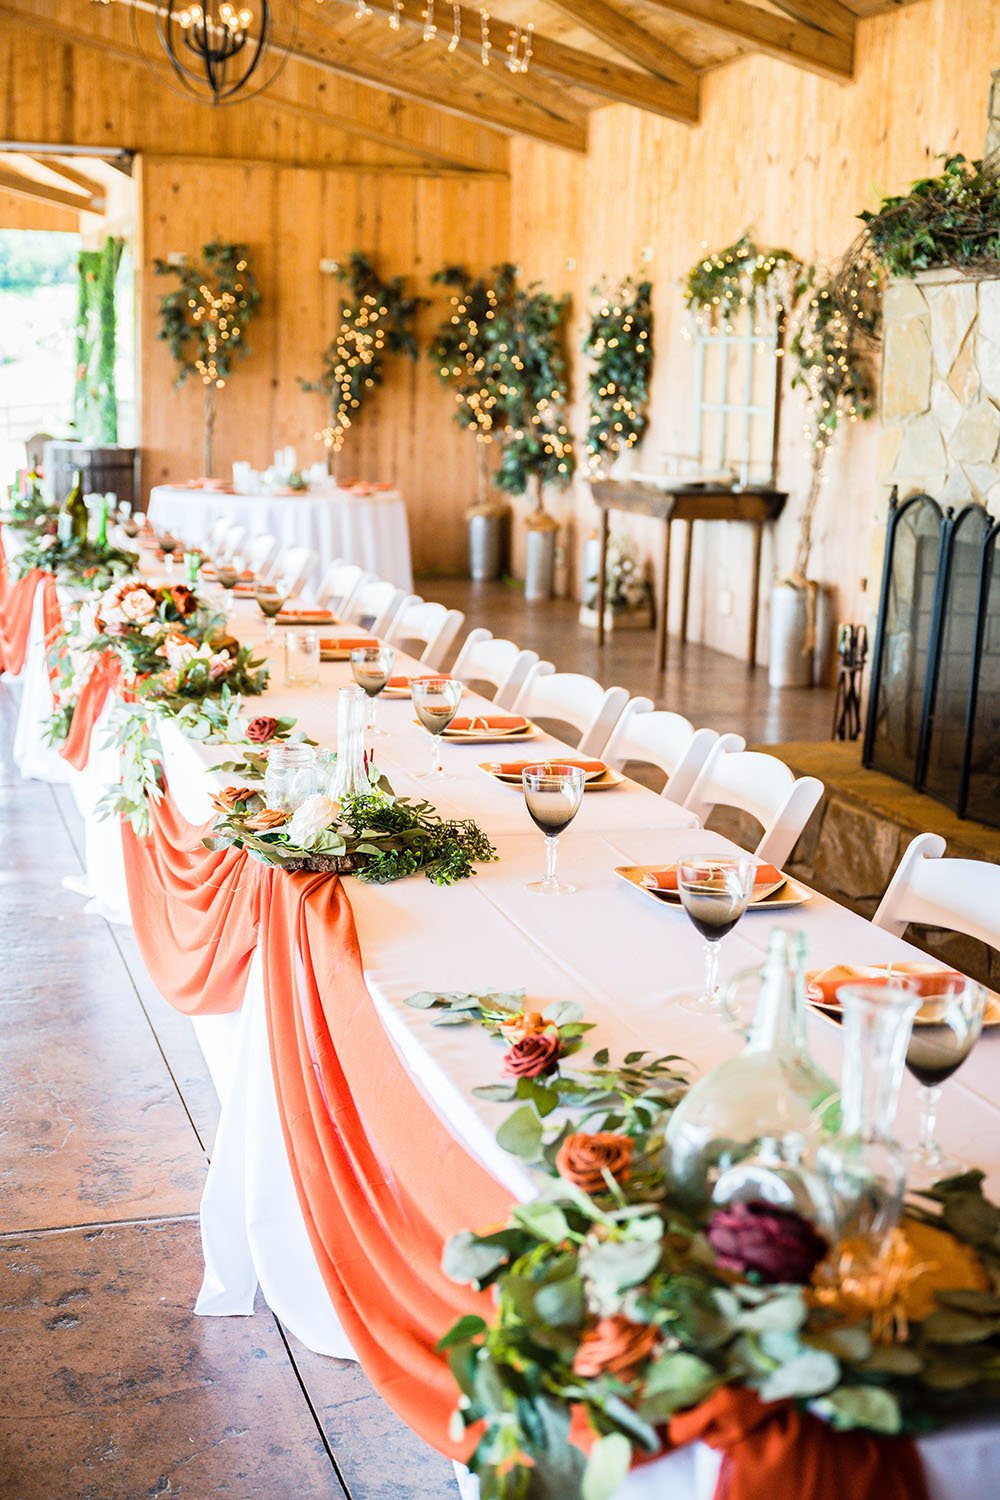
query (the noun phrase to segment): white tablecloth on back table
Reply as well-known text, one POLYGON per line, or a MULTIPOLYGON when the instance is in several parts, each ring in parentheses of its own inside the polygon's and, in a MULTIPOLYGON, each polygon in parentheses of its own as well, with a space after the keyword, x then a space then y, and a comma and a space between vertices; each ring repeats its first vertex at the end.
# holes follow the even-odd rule
POLYGON ((407 513, 402 496, 396 490, 372 490, 369 494, 332 487, 303 494, 234 494, 193 487, 160 485, 152 488, 147 515, 154 526, 170 530, 195 545, 204 546, 214 523, 222 517, 246 527, 249 537, 273 533, 281 546, 302 545, 319 554, 321 571, 335 558, 343 558, 411 593, 413 584, 407 513))

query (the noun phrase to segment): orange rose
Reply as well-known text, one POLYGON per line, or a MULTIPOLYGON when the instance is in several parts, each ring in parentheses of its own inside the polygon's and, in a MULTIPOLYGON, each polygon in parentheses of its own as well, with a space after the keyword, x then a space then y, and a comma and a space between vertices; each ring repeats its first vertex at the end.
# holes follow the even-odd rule
POLYGON ((163 592, 173 605, 178 614, 184 619, 195 612, 198 607, 198 599, 191 589, 184 585, 169 585, 164 588, 163 592))
POLYGON ((552 1071, 556 1066, 561 1050, 561 1041, 557 1034, 549 1032, 541 1035, 526 1035, 514 1044, 505 1055, 503 1061, 503 1072, 514 1077, 535 1078, 552 1071))
POLYGON ((249 830, 255 832, 267 832, 281 826, 288 821, 288 814, 282 810, 265 808, 245 819, 245 827, 249 830))
POLYGON ((606 1372, 625 1382, 632 1380, 643 1363, 652 1353, 657 1341, 658 1331, 654 1326, 636 1324, 621 1316, 600 1318, 595 1325, 585 1333, 573 1361, 573 1372, 582 1378, 594 1378, 606 1372))
POLYGON ((247 802, 257 794, 253 788, 245 787, 228 787, 210 799, 214 807, 222 813, 232 812, 238 802, 247 802))
POLYGON ((504 1038, 511 1041, 515 1041, 527 1036, 540 1035, 552 1028, 553 1023, 547 1020, 538 1012, 521 1012, 511 1016, 499 1028, 504 1038))
POLYGON ((568 1136, 560 1148, 556 1160, 557 1171, 564 1179, 587 1193, 593 1194, 607 1190, 605 1170, 621 1185, 629 1180, 632 1168, 633 1142, 629 1137, 609 1132, 579 1133, 568 1136))

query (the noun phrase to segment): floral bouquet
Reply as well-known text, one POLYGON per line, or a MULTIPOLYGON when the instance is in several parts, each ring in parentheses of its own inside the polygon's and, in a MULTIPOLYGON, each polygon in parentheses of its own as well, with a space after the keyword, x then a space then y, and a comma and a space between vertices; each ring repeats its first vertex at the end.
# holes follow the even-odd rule
POLYGON ((496 851, 474 821, 442 820, 430 804, 397 797, 388 792, 347 796, 341 801, 319 794, 306 798, 293 813, 267 807, 261 792, 248 786, 230 786, 212 799, 219 816, 205 844, 210 850, 238 846, 260 861, 285 870, 353 874, 368 882, 386 883, 420 871, 437 884, 449 884, 473 874, 473 863, 496 859, 496 851))

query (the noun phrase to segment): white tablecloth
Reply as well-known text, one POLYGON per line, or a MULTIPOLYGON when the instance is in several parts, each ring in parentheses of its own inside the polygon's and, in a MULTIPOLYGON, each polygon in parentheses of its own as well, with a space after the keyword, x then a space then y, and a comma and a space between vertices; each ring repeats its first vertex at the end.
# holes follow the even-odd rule
POLYGON ((281 546, 302 545, 316 552, 320 559, 320 573, 335 557, 345 559, 411 593, 413 581, 406 505, 398 491, 374 490, 366 494, 333 487, 292 495, 221 493, 203 489, 164 485, 152 488, 147 512, 152 525, 170 530, 195 545, 203 546, 214 523, 221 517, 247 528, 248 538, 273 533, 281 546))
MULTIPOLYGON (((596 1026, 591 1041, 618 1056, 636 1046, 681 1053, 702 1070, 734 1052, 740 1041, 717 1020, 683 1011, 672 1001, 701 978, 701 945, 683 912, 659 906, 612 876, 615 864, 668 859, 725 842, 692 828, 688 814, 634 784, 586 796, 579 815, 561 841, 561 871, 579 887, 576 896, 553 901, 527 892, 524 882, 539 875, 543 840, 528 822, 518 791, 498 785, 477 768, 483 747, 444 745, 445 766, 454 776, 431 793, 440 810, 476 817, 495 841, 502 859, 450 891, 416 878, 383 888, 349 884, 369 990, 401 1058, 429 1101, 474 1156, 520 1197, 536 1191, 531 1174, 496 1146, 495 1133, 505 1108, 472 1097, 472 1086, 496 1080, 497 1049, 479 1028, 437 1028, 403 1002, 418 988, 526 987, 538 1007, 562 999, 580 1002, 596 1026)), ((206 1314, 251 1314, 258 1283, 275 1313, 312 1349, 343 1358, 351 1353, 313 1260, 281 1142, 268 1050, 259 965, 253 966, 242 1012, 194 1023, 222 1101, 221 1121, 201 1212, 207 1272, 196 1310, 206 1314)), ((774 922, 804 929, 814 965, 918 956, 916 951, 826 899, 815 895, 806 906, 781 916, 750 912, 726 941, 722 976, 761 962, 774 922)), ((1000 1090, 996 1082, 1000 1034, 989 1032, 945 1093, 940 1132, 946 1148, 974 1158, 1000 1182, 1000 1090)), ((995 1425, 980 1419, 921 1440, 933 1500, 993 1500, 1000 1491, 1000 1454, 995 1425)), ((718 1460, 699 1446, 667 1457, 631 1475, 618 1500, 710 1500, 718 1460)), ((388 736, 377 743, 377 759, 400 793, 429 793, 412 774, 428 762, 428 736, 412 722, 412 704, 405 701, 379 705, 388 736)), ((206 772, 220 753, 168 730, 163 737, 169 785, 186 816, 198 822, 207 816, 207 791, 221 779, 206 772)), ((336 687, 350 679, 347 666, 327 665, 319 690, 285 689, 276 663, 267 710, 294 714, 322 744, 333 741, 336 687)), ((835 1076, 839 1071, 840 1029, 817 1014, 809 1022, 813 1054, 835 1076)), ((912 1140, 916 1123, 915 1087, 906 1078, 898 1133, 912 1140)), ((258 638, 262 627, 249 607, 235 619, 237 635, 258 638)), ((554 752, 554 742, 539 737, 531 747, 544 757, 554 752)), ((108 904, 115 905, 107 863, 102 877, 108 904)))

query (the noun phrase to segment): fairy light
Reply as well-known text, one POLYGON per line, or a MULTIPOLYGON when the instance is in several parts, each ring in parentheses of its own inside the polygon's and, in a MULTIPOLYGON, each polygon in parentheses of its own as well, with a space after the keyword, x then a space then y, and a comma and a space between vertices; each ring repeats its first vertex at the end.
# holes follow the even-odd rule
POLYGON ((389 25, 391 30, 396 31, 400 30, 402 9, 402 0, 392 0, 392 11, 389 18, 389 25))
POLYGON ((481 28, 481 62, 483 67, 490 67, 490 53, 492 49, 492 44, 490 36, 490 17, 488 11, 484 8, 480 8, 481 28))
POLYGON ((454 0, 453 7, 453 23, 452 34, 448 44, 448 51, 451 53, 455 52, 460 44, 462 32, 461 11, 461 6, 458 0, 454 0))
POLYGON ((437 26, 435 20, 435 0, 426 0, 426 4, 424 12, 424 24, 422 38, 425 43, 431 41, 437 33, 437 26))

